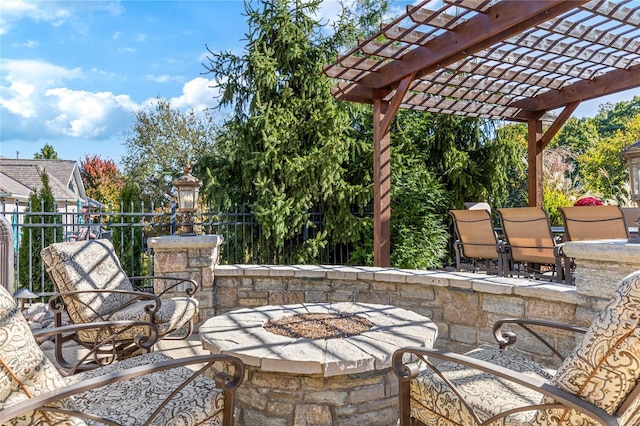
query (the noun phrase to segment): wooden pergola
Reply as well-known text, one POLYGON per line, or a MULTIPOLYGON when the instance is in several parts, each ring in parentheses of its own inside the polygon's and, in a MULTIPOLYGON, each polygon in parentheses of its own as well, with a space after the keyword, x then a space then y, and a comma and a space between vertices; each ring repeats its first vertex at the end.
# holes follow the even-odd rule
POLYGON ((471 0, 429 0, 408 8, 405 13, 326 67, 325 74, 338 80, 332 92, 336 99, 374 105, 374 260, 375 266, 388 266, 390 257, 390 125, 399 108, 528 123, 528 201, 531 206, 542 205, 542 151, 581 102, 640 86, 640 0, 604 0, 582 1, 548 0, 537 1, 471 0), (543 123, 549 124, 543 132, 543 123))

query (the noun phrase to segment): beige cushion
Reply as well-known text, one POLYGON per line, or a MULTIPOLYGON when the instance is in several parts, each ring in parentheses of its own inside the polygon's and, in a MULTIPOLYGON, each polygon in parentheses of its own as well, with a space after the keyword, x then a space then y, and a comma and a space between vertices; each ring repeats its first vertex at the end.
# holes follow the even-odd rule
MULTIPOLYGON (((153 373, 112 384, 80 394, 76 398, 76 403, 81 411, 100 415, 124 425, 139 425, 150 416, 157 407, 177 386, 195 372, 183 366, 175 369, 153 373)), ((162 410, 159 415, 151 424, 160 426, 175 424, 217 426, 222 424, 224 403, 224 396, 213 380, 199 376, 178 393, 162 410)), ((91 370, 65 378, 71 383, 132 367, 164 361, 171 358, 159 353, 153 352, 125 360, 95 370, 91 370)))
MULTIPOLYGON (((623 279, 614 293, 612 300, 593 322, 584 339, 561 365, 552 381, 557 386, 601 408, 611 414, 615 413, 628 394, 634 389, 640 378, 640 329, 639 324, 640 302, 640 270, 623 279)), ((571 410, 548 410, 537 414, 535 425, 580 425, 585 424, 583 415, 571 410)))
MULTIPOLYGON (((114 250, 112 243, 108 239, 58 243, 49 245, 40 252, 46 268, 54 283, 58 292, 65 292, 79 290, 91 290, 100 289, 134 291, 132 284, 123 270, 114 250)), ((90 322, 98 317, 107 318, 111 313, 135 298, 135 296, 109 293, 100 294, 92 293, 79 296, 80 303, 70 303, 67 308, 71 320, 75 323, 90 322)))
MULTIPOLYGON (((0 411, 4 408, 33 397, 64 387, 66 382, 53 365, 44 355, 37 344, 26 321, 9 293, 0 285, 0 411)), ((13 420, 10 424, 21 425, 58 424, 81 425, 85 423, 80 420, 70 419, 61 415, 36 411, 13 420)), ((73 400, 66 399, 54 405, 58 407, 75 408, 73 400)))
MULTIPOLYGON (((527 388, 489 374, 454 363, 444 362, 436 366, 443 374, 462 394, 482 421, 498 413, 521 406, 537 404, 540 400, 540 394, 527 388)), ((418 377, 410 382, 411 394, 411 416, 428 425, 449 426, 466 426, 476 424, 471 414, 447 384, 430 369, 422 370, 418 377)), ((466 354, 470 357, 508 368, 547 382, 552 378, 554 370, 543 367, 510 351, 502 350, 492 345, 484 345, 466 354)), ((534 412, 523 412, 508 417, 503 425, 517 426, 528 425, 534 415, 534 412)))

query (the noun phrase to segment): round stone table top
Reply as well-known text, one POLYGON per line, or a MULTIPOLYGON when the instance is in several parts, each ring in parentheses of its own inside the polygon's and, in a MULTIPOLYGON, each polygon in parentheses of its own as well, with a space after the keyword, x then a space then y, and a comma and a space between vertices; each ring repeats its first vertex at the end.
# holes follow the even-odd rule
POLYGON ((312 303, 246 308, 229 312, 209 319, 199 328, 199 335, 204 347, 213 353, 224 353, 238 356, 246 365, 258 367, 263 371, 282 372, 297 374, 320 374, 325 377, 386 369, 391 367, 392 355, 396 349, 408 346, 432 347, 437 335, 437 327, 430 319, 401 308, 385 305, 341 302, 337 303, 312 303), (305 313, 327 313, 354 314, 367 319, 374 324, 372 328, 357 335, 343 338, 321 339, 293 338, 271 333, 262 326, 269 320, 305 313))

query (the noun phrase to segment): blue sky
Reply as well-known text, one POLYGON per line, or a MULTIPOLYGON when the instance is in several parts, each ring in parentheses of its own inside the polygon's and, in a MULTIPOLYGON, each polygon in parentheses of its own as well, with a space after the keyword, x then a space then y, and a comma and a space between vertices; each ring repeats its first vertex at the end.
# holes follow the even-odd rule
MULTIPOLYGON (((70 1, 0 0, 0 156, 30 158, 46 144, 51 144, 62 159, 81 160, 86 155, 95 155, 118 162, 125 152, 122 142, 132 123, 135 112, 147 108, 159 96, 169 100, 174 107, 199 111, 215 105, 216 90, 210 75, 204 74, 205 44, 213 51, 231 51, 240 55, 245 44, 244 35, 248 29, 242 0, 140 1, 102 1, 82 0, 70 1)), ((578 108, 575 116, 594 116, 600 103, 632 99, 635 90, 585 103, 578 108)), ((319 16, 325 20, 334 18, 339 9, 338 0, 325 0, 319 16)), ((409 1, 399 0, 392 4, 396 7, 404 7, 409 1)))

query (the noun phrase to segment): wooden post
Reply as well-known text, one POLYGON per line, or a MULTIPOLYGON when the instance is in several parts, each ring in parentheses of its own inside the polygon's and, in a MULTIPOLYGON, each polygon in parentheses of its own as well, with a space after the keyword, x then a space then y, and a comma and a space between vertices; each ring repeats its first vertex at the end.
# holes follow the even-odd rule
POLYGON ((542 146, 541 142, 542 136, 542 121, 533 119, 528 121, 528 205, 531 207, 537 207, 542 206, 543 194, 542 177, 542 146))
POLYGON ((390 266, 390 221, 391 213, 390 209, 391 199, 390 195, 391 185, 390 142, 390 135, 389 126, 384 126, 386 113, 389 113, 389 102, 381 100, 375 100, 373 117, 374 137, 374 255, 374 266, 385 267, 390 266))

